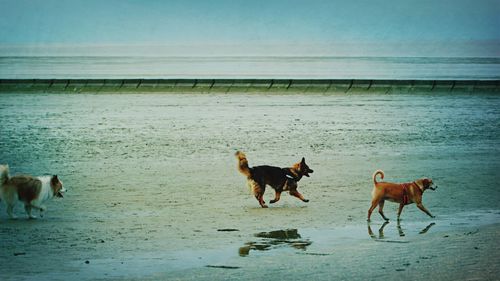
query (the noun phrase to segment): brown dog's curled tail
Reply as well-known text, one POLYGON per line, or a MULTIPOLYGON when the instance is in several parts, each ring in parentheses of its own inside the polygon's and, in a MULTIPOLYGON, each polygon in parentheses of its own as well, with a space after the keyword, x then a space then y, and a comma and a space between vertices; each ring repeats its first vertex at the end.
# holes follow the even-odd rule
POLYGON ((380 174, 382 180, 383 178, 384 180, 384 172, 382 170, 378 170, 373 174, 373 178, 374 184, 377 184, 378 183, 376 179, 377 175, 380 174))
POLYGON ((251 172, 249 166, 248 167, 248 162, 246 158, 246 156, 243 152, 237 151, 235 154, 235 155, 238 160, 238 170, 244 175, 248 177, 252 176, 251 175, 251 172))

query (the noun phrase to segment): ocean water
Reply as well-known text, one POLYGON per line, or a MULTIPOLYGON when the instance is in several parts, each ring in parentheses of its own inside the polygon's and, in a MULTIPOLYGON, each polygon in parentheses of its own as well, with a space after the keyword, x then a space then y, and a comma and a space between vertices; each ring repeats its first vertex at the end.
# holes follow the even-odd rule
POLYGON ((76 79, 93 78, 102 79, 125 78, 223 78, 322 79, 403 79, 458 80, 487 80, 500 79, 500 58, 474 57, 355 57, 315 56, 187 56, 150 56, 146 54, 142 56, 0 56, 0 79, 72 78, 76 79))

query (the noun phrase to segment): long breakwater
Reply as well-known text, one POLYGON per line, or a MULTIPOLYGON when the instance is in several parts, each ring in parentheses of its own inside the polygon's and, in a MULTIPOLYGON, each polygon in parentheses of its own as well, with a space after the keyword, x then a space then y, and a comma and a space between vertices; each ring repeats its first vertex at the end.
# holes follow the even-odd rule
POLYGON ((92 93, 159 92, 203 93, 262 92, 317 93, 355 93, 359 92, 388 93, 467 93, 500 92, 500 80, 389 80, 327 79, 0 79, 0 92, 6 93, 11 92, 92 93))

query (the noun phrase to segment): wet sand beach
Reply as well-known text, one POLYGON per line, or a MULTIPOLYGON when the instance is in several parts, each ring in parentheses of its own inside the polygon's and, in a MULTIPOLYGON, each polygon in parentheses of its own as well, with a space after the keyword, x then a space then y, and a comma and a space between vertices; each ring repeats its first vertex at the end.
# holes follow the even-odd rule
MULTIPOLYGON (((58 174, 68 190, 65 197, 46 203, 48 210, 43 218, 27 220, 21 205, 16 207, 17 220, 8 220, 4 202, 0 203, 0 279, 5 280, 221 280, 345 280, 400 280, 403 276, 412 280, 493 280, 499 277, 500 192, 498 188, 500 160, 500 99, 497 94, 353 94, 347 95, 323 94, 163 94, 159 93, 95 94, 53 94, 41 93, 1 93, 0 98, 0 164, 9 163, 11 174, 26 173, 37 175, 58 174), (290 166, 304 157, 314 173, 300 181, 299 190, 310 202, 304 203, 286 194, 268 209, 261 209, 246 186, 246 178, 237 172, 234 154, 238 149, 246 152, 250 165, 290 166), (406 182, 422 177, 431 177, 439 189, 425 192, 423 203, 437 218, 430 218, 413 205, 405 206, 400 224, 396 222, 397 203, 385 203, 385 214, 392 220, 386 225, 375 211, 371 223, 366 222, 372 187, 372 173, 377 169, 384 169, 387 181, 406 182)), ((275 195, 269 187, 265 195, 266 203, 275 195)))

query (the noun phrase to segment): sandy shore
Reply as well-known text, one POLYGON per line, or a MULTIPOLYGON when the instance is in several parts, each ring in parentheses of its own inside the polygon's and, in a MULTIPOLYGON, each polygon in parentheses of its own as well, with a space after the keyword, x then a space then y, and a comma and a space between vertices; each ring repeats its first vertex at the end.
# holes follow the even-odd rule
MULTIPOLYGON (((500 216, 498 187, 500 160, 500 98, 495 95, 369 95, 338 96, 322 95, 192 95, 158 94, 62 95, 40 94, 2 94, 0 101, 0 162, 10 164, 11 173, 58 174, 68 190, 65 199, 48 202, 46 217, 35 220, 25 220, 21 205, 16 210, 19 220, 7 220, 4 203, 0 204, 0 275, 3 280, 114 280, 213 280, 222 279, 259 280, 263 279, 322 280, 400 280, 402 275, 413 280, 494 280, 498 276, 500 216), (310 202, 304 203, 284 194, 281 201, 267 209, 261 209, 246 187, 244 177, 237 172, 234 151, 246 151, 250 165, 267 164, 287 167, 304 156, 315 173, 300 182, 299 189, 310 202), (365 222, 370 200, 371 176, 375 169, 384 169, 388 181, 402 182, 425 176, 433 178, 439 187, 437 191, 424 193, 424 205, 437 217, 432 220, 412 205, 405 208, 400 226, 394 220, 398 205, 387 203, 385 212, 393 221, 384 226, 376 213, 370 226, 365 222)), ((267 191, 266 202, 274 195, 267 191)))

